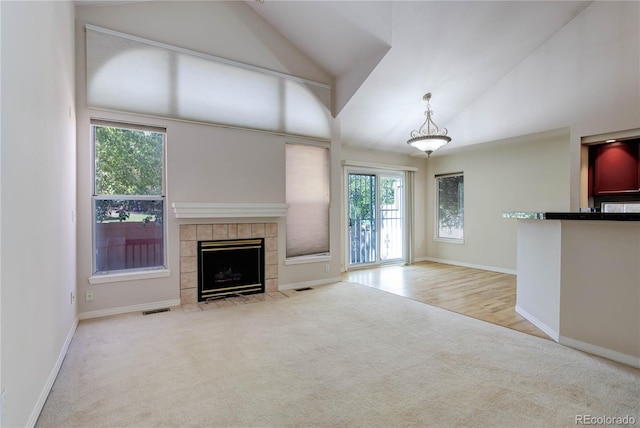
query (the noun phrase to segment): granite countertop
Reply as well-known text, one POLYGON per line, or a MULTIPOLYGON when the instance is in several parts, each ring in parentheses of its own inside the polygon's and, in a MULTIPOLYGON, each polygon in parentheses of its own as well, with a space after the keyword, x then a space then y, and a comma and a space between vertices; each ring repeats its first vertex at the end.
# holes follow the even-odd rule
POLYGON ((501 215, 505 218, 537 220, 588 220, 611 221, 640 221, 640 213, 612 213, 590 212, 514 212, 505 212, 501 215))

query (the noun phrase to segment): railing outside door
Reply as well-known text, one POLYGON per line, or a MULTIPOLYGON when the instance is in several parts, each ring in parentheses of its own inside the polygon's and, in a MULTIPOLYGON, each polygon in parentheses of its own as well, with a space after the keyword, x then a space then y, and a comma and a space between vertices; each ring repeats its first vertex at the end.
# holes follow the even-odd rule
POLYGON ((357 265, 399 259, 403 258, 403 195, 402 176, 394 175, 348 173, 349 238, 349 265, 357 265))

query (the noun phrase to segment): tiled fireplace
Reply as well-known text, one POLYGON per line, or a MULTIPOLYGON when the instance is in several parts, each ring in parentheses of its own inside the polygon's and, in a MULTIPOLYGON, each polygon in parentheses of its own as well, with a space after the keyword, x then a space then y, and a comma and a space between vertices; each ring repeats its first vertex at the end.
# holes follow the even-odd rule
POLYGON ((267 223, 235 223, 213 224, 180 224, 180 292, 181 304, 196 304, 198 299, 198 241, 204 241, 256 238, 264 238, 265 258, 265 292, 273 292, 278 290, 278 223, 274 222, 267 223))

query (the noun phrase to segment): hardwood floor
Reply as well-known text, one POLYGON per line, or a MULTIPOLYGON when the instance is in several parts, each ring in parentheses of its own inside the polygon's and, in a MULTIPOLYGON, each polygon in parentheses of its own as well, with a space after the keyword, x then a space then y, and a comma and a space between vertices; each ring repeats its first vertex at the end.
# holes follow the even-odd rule
POLYGON ((546 334, 515 312, 516 294, 516 276, 512 275, 432 262, 420 262, 407 266, 388 266, 370 269, 348 271, 343 274, 343 280, 364 284, 415 300, 539 337, 550 339, 546 334))

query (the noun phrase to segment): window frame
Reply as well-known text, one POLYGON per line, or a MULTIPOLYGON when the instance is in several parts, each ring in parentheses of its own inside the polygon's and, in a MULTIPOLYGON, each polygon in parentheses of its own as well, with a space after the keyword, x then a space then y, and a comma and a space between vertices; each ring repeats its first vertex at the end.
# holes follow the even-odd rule
POLYGON ((434 177, 435 188, 434 225, 434 241, 439 242, 459 244, 464 244, 465 240, 464 215, 464 172, 454 172, 456 173, 436 174, 434 177), (461 196, 458 197, 458 203, 461 208, 461 226, 460 228, 462 236, 461 238, 450 237, 444 236, 440 236, 440 179, 447 178, 452 177, 463 177, 461 196))
POLYGON ((91 213, 90 218, 92 231, 92 262, 90 284, 96 284, 150 278, 166 277, 170 275, 168 267, 168 237, 166 183, 166 158, 167 132, 165 127, 147 125, 97 119, 91 119, 90 126, 91 181, 91 213), (157 266, 101 271, 97 270, 96 202, 103 200, 138 200, 143 201, 158 200, 162 201, 162 255, 162 266, 157 266), (96 129, 99 127, 115 128, 133 131, 146 131, 162 134, 162 148, 161 159, 162 169, 160 194, 154 195, 110 195, 96 194, 96 167, 97 163, 96 152, 96 129))

